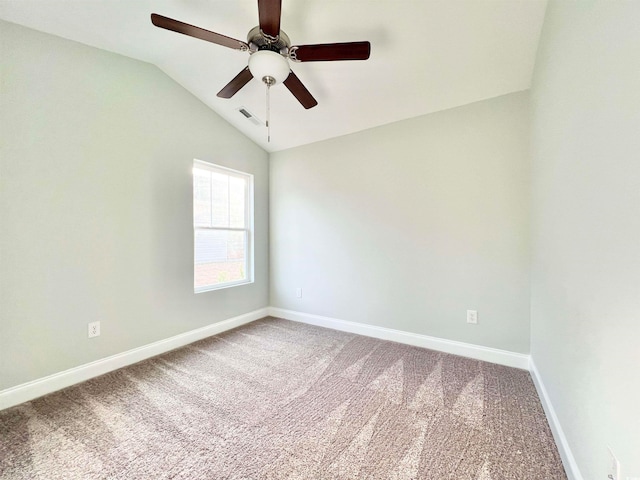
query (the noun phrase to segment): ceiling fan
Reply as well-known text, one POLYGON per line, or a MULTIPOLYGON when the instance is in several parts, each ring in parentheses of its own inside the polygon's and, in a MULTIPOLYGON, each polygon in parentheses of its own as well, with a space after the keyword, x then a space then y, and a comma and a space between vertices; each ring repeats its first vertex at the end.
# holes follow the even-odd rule
POLYGON ((281 0, 258 0, 259 24, 248 32, 247 43, 176 20, 153 13, 150 19, 155 26, 187 35, 230 48, 250 53, 248 65, 216 95, 222 98, 230 98, 255 77, 263 81, 267 86, 267 95, 271 86, 283 83, 306 110, 315 106, 317 102, 300 80, 290 68, 289 61, 300 62, 349 60, 367 60, 370 55, 370 41, 341 43, 319 44, 292 46, 289 38, 285 32, 280 29, 281 11, 281 0))

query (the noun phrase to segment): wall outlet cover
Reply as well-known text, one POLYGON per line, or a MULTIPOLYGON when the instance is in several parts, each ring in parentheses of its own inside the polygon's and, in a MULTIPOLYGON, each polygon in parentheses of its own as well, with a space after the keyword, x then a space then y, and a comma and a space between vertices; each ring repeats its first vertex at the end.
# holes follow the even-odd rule
POLYGON ((472 324, 477 324, 478 322, 478 314, 476 310, 467 310, 467 323, 472 324))
POLYGON ((96 337, 100 335, 100 321, 95 321, 97 322, 92 322, 88 324, 88 337, 91 338, 96 337))

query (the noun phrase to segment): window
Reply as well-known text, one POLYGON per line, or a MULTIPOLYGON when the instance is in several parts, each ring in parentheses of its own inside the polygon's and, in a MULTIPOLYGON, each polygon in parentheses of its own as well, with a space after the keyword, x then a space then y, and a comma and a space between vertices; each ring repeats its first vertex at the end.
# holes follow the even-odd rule
POLYGON ((253 222, 252 210, 253 198, 253 175, 195 160, 193 171, 194 246, 194 289, 196 293, 252 282, 253 278, 252 266, 253 222))

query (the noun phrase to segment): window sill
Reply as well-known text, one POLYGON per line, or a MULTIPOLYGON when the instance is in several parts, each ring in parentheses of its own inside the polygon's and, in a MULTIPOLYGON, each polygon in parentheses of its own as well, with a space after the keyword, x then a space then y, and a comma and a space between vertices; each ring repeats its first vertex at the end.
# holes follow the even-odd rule
POLYGON ((202 293, 219 290, 254 283, 254 280, 242 280, 242 281, 226 283, 222 284, 206 286, 194 288, 194 293, 197 294, 202 293))

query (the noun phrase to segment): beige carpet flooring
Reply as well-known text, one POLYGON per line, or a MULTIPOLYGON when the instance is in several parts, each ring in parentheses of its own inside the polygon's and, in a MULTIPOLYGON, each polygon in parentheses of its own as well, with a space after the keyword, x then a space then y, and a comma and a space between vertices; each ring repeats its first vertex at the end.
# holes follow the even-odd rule
POLYGON ((0 412, 0 479, 323 479, 544 480, 567 479, 529 372, 423 349, 277 319, 267 318, 36 400, 0 412))

